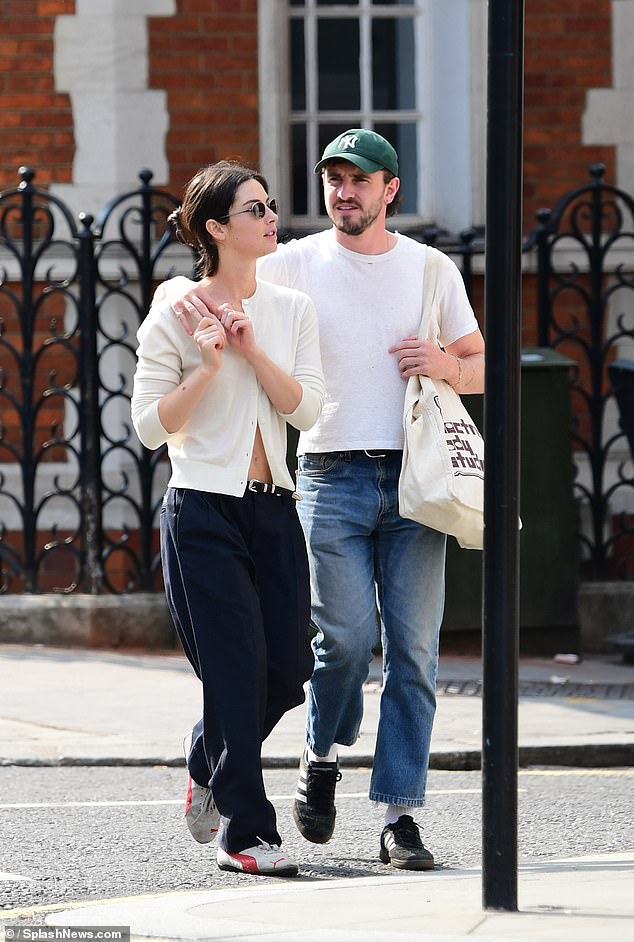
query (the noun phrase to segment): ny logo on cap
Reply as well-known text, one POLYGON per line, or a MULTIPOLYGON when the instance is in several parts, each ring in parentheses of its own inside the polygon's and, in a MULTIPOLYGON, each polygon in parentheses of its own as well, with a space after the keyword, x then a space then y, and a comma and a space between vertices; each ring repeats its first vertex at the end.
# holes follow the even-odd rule
POLYGON ((354 150, 359 139, 357 135, 343 135, 340 139, 338 147, 344 150, 349 148, 354 150))

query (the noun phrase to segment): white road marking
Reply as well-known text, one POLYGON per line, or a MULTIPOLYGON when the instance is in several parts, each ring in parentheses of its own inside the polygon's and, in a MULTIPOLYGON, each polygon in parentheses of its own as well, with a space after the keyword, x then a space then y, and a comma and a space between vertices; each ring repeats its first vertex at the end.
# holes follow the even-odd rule
MULTIPOLYGON (((184 805, 184 799, 135 800, 89 801, 10 803, 0 803, 0 810, 16 810, 62 808, 78 808, 160 806, 175 806, 184 805)), ((456 788, 454 789, 431 789, 427 791, 428 796, 447 794, 480 794, 481 788, 456 788)), ((337 792, 337 799, 354 799, 367 798, 367 791, 353 793, 343 792, 337 792)), ((269 800, 290 801, 294 799, 295 793, 284 795, 269 795, 269 800)))
POLYGON ((519 771, 519 776, 563 776, 567 775, 580 776, 595 776, 599 775, 604 776, 630 776, 634 775, 634 768, 587 768, 579 769, 570 768, 562 769, 528 769, 519 771))
MULTIPOLYGON (((0 803, 0 810, 17 810, 63 808, 78 808, 158 806, 175 806, 184 805, 184 798, 172 799, 140 800, 84 801, 26 803, 0 803)), ((634 776, 634 768, 618 769, 568 769, 542 769, 518 770, 519 777, 538 776, 634 776)), ((464 794, 481 794, 481 788, 441 788, 427 790, 427 797, 443 795, 464 794)), ((337 799, 358 799, 367 798, 367 791, 359 792, 338 792, 337 799)), ((269 795, 269 800, 284 801, 293 801, 295 793, 282 795, 269 795)))
POLYGON ((184 804, 184 799, 174 799, 170 800, 138 800, 88 801, 77 801, 61 802, 39 803, 0 803, 0 810, 19 809, 71 808, 76 807, 92 807, 141 806, 177 805, 184 804))

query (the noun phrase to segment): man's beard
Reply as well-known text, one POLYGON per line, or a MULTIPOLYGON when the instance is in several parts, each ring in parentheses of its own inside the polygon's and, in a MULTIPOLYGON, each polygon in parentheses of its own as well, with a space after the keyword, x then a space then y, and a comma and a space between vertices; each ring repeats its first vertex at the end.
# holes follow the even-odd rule
POLYGON ((384 205, 383 200, 379 199, 357 218, 356 221, 349 218, 345 215, 335 217, 335 210, 329 211, 328 214, 335 227, 340 231, 353 236, 359 235, 366 231, 374 222, 378 217, 384 205))

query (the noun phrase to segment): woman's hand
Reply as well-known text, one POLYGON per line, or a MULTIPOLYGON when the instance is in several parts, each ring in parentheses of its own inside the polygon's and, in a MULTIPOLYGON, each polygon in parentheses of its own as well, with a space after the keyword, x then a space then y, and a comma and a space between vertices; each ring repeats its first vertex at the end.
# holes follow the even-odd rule
POLYGON ((218 305, 218 319, 225 331, 226 339, 230 347, 247 359, 257 351, 254 331, 252 321, 244 312, 234 310, 228 302, 218 305))
POLYGON ((214 314, 200 318, 193 334, 193 338, 201 352, 202 365, 214 373, 220 369, 222 361, 222 351, 225 346, 227 339, 224 327, 214 314))
POLYGON ((193 338, 200 352, 201 362, 190 374, 186 380, 181 380, 178 386, 168 392, 159 400, 158 407, 159 418, 165 430, 170 434, 178 432, 190 418, 212 383, 222 364, 222 352, 226 344, 226 335, 223 327, 214 315, 199 319, 193 338))

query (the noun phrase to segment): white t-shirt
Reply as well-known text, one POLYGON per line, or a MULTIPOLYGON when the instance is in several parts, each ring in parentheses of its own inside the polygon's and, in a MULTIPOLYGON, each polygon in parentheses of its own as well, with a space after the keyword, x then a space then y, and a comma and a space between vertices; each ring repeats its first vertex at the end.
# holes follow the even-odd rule
MULTIPOLYGON (((398 233, 396 245, 384 254, 368 255, 351 251, 336 243, 334 228, 278 246, 277 252, 258 260, 258 275, 263 279, 299 289, 311 296, 317 311, 326 394, 321 416, 313 427, 300 435, 298 453, 369 449, 399 449, 403 447, 402 415, 406 382, 401 378, 396 355, 388 353, 388 348, 406 337, 416 336, 420 322, 426 246, 398 233)), ((458 267, 444 255, 439 275, 439 320, 431 337, 444 347, 479 328, 466 293, 458 267)))

